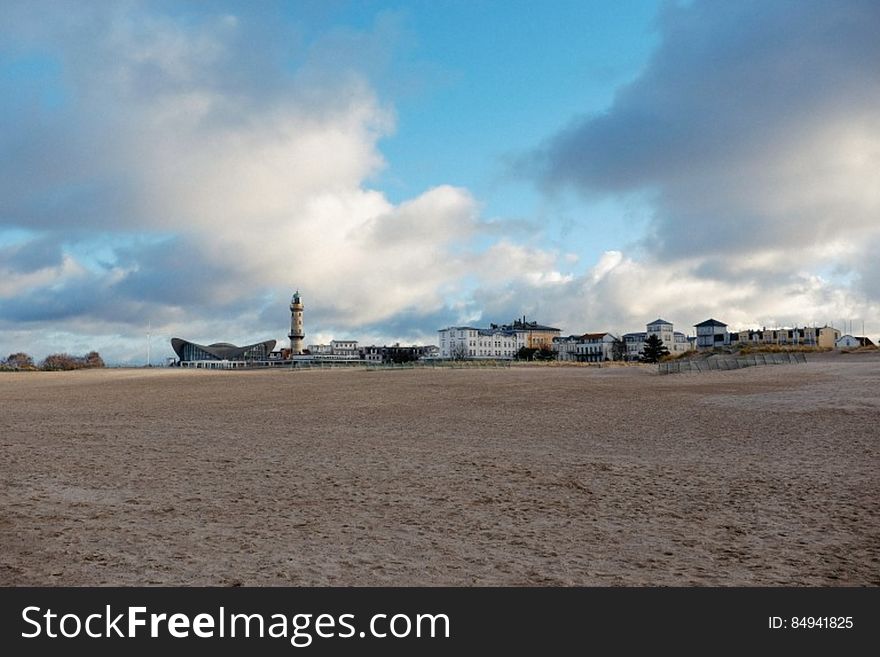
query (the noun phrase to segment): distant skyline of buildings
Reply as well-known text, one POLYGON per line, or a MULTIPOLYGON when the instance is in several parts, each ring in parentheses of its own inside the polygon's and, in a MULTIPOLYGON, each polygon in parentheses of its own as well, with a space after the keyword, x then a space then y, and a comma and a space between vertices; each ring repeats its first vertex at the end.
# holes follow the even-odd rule
POLYGON ((274 350, 276 342, 271 340, 244 347, 236 347, 228 343, 216 343, 206 346, 178 338, 170 342, 181 364, 205 363, 213 366, 234 357, 237 362, 258 361, 273 365, 301 360, 388 362, 405 362, 427 358, 480 360, 497 359, 509 360, 521 357, 526 351, 547 353, 547 357, 566 362, 598 362, 618 360, 639 361, 650 338, 657 338, 673 357, 692 351, 760 345, 776 345, 833 348, 874 345, 868 337, 845 334, 831 326, 780 327, 729 331, 726 323, 710 318, 694 325, 696 335, 690 336, 675 330, 672 322, 659 318, 647 323, 644 331, 625 333, 619 336, 609 331, 595 331, 563 336, 560 328, 542 324, 524 315, 507 324, 490 323, 486 328, 471 325, 449 326, 438 330, 438 345, 362 345, 355 339, 331 339, 328 344, 315 343, 305 346, 304 303, 298 289, 292 296, 290 304, 291 319, 288 348, 274 350))

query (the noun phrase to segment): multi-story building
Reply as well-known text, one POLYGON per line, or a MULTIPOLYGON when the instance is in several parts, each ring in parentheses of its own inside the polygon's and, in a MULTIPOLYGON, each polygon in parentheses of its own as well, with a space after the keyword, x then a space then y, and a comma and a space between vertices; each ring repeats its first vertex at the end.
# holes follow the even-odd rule
POLYGON ((836 341, 840 338, 841 334, 839 330, 832 327, 825 326, 818 329, 817 343, 819 347, 828 348, 832 348, 836 345, 836 341))
POLYGON ((309 345, 307 349, 309 353, 314 359, 327 360, 357 360, 361 359, 361 353, 358 347, 358 342, 353 340, 331 340, 329 345, 323 344, 309 345))
POLYGON ((410 346, 401 346, 398 342, 390 346, 379 346, 374 345, 362 347, 361 352, 364 360, 373 363, 402 363, 415 361, 430 357, 436 357, 437 347, 433 345, 423 346, 414 345, 410 346))
POLYGON ((526 334, 496 326, 486 329, 468 326, 442 328, 439 332, 439 352, 440 358, 449 359, 510 359, 515 358, 519 350, 526 345, 526 334))
POLYGON ((552 347, 554 338, 560 337, 561 333, 560 329, 539 324, 534 321, 527 321, 525 315, 520 319, 516 319, 513 323, 500 326, 493 324, 489 327, 495 329, 499 328, 503 330, 512 331, 521 334, 524 340, 524 346, 531 349, 551 349, 552 347))
POLYGON ((599 362, 613 360, 613 345, 617 339, 612 333, 590 333, 554 338, 552 347, 559 361, 578 362, 599 362))
POLYGON ((578 335, 571 335, 567 336, 553 338, 552 345, 552 349, 556 354, 556 360, 566 362, 573 362, 577 361, 577 347, 581 340, 582 336, 578 335))
POLYGON ((632 333, 627 333, 622 336, 626 349, 626 360, 634 361, 639 359, 641 353, 642 353, 647 336, 647 332, 634 332, 632 333))
POLYGON ((647 324, 646 329, 647 336, 656 335, 671 352, 673 344, 674 338, 673 324, 659 318, 654 321, 647 324))
POLYGON ((627 360, 638 360, 644 348, 646 340, 653 335, 658 336, 671 355, 676 355, 693 349, 693 342, 683 333, 674 331, 674 325, 666 320, 658 319, 647 324, 645 332, 626 333, 623 337, 626 348, 627 360))
POLYGON ((729 346, 731 343, 731 336, 727 329, 727 324, 710 318, 700 323, 695 325, 696 333, 696 345, 697 349, 713 349, 717 347, 729 346))
POLYGON ((600 362, 613 360, 613 348, 614 344, 617 339, 613 334, 605 332, 603 333, 588 333, 583 335, 577 347, 577 360, 581 362, 600 362))
POLYGON ((358 341, 354 340, 335 340, 335 339, 330 342, 331 347, 335 353, 339 353, 356 352, 358 349, 358 341))
POLYGON ((758 330, 750 329, 730 333, 730 344, 737 345, 784 345, 791 346, 824 347, 833 348, 840 337, 840 331, 829 326, 817 327, 807 327, 797 328, 763 328, 758 330))

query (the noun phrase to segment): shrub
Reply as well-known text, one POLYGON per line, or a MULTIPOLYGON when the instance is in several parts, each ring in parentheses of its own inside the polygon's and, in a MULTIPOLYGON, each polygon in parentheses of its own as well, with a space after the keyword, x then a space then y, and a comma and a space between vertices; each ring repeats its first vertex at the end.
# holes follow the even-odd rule
POLYGON ((22 352, 18 352, 9 355, 0 365, 3 369, 12 370, 30 370, 35 369, 34 360, 30 355, 22 352))
POLYGON ((98 352, 93 351, 82 357, 63 353, 48 355, 42 362, 40 368, 46 371, 64 371, 94 368, 101 368, 105 367, 103 360, 98 352))

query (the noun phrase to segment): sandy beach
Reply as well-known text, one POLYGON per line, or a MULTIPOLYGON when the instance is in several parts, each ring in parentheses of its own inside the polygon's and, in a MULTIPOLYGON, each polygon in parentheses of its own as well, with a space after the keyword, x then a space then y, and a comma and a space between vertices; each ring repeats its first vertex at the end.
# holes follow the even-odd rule
POLYGON ((880 585, 880 357, 853 354, 812 358, 806 365, 768 366, 735 371, 660 376, 650 367, 608 368, 519 367, 483 370, 210 372, 170 369, 0 373, 0 585, 880 585))

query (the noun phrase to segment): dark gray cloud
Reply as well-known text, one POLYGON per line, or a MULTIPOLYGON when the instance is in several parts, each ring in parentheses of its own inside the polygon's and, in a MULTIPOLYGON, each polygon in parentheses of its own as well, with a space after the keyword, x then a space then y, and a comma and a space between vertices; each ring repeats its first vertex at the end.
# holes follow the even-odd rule
MULTIPOLYGON (((179 236, 157 243, 135 244, 113 249, 113 262, 81 268, 39 288, 36 293, 23 293, 0 300, 0 316, 6 324, 31 324, 85 320, 119 326, 139 326, 151 321, 155 323, 183 319, 239 318, 259 311, 265 303, 266 287, 251 285, 245 275, 226 264, 213 260, 201 249, 197 238, 179 236)), ((61 261, 61 245, 49 238, 40 238, 16 247, 8 247, 3 251, 14 251, 9 257, 0 251, 0 262, 14 271, 26 273, 49 267, 57 267, 61 261)))
POLYGON ((39 238, 22 243, 4 247, 0 247, 0 262, 8 271, 25 274, 36 272, 42 269, 61 266, 63 256, 63 248, 56 235, 52 236, 39 238))
POLYGON ((647 189, 653 195, 656 212, 645 246, 663 258, 691 257, 696 254, 739 254, 758 250, 816 245, 839 236, 842 229, 877 228, 877 205, 870 188, 877 183, 877 146, 880 135, 880 38, 880 5, 871 0, 836 2, 698 2, 667 6, 658 22, 663 41, 642 75, 618 93, 607 113, 579 119, 547 142, 529 161, 546 187, 572 186, 588 194, 620 194, 647 189))

